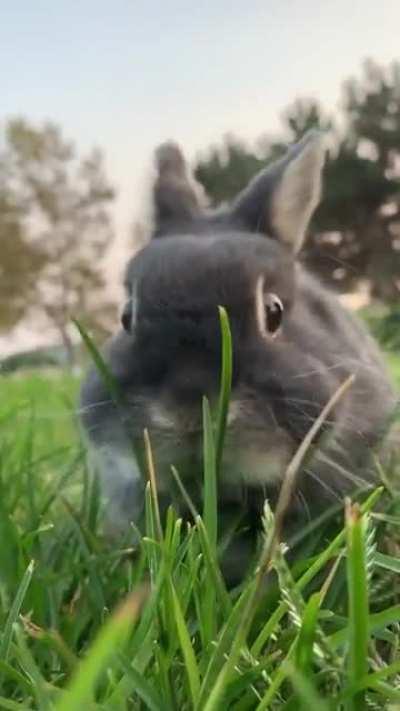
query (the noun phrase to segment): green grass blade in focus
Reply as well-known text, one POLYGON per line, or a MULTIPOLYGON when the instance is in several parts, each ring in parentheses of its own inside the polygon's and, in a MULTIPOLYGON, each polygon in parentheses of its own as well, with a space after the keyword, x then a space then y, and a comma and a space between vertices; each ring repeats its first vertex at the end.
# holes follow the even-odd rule
POLYGON ((212 550, 216 551, 218 531, 217 530, 218 519, 216 458, 212 420, 208 401, 204 396, 203 401, 203 450, 204 472, 204 498, 203 519, 204 523, 212 550))
POLYGON ((224 307, 220 306, 219 311, 222 345, 222 352, 221 375, 219 401, 216 434, 216 461, 217 475, 219 472, 222 458, 228 411, 231 392, 232 378, 233 355, 232 348, 232 338, 230 328, 228 315, 224 307))
MULTIPOLYGON (((349 629, 348 681, 352 685, 356 685, 368 673, 369 610, 368 605, 368 588, 366 558, 366 517, 362 514, 358 505, 347 500, 346 505, 347 572, 349 619, 349 629)), ((363 691, 356 693, 348 702, 347 711, 364 711, 366 703, 363 691)))

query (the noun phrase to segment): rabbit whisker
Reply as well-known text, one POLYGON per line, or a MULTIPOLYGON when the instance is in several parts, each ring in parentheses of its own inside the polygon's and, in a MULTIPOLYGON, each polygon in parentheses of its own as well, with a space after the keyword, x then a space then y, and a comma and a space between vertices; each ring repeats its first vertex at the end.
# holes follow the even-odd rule
POLYGON ((317 482, 323 488, 335 499, 342 502, 342 497, 333 489, 319 476, 314 472, 312 470, 306 469, 304 473, 317 482))

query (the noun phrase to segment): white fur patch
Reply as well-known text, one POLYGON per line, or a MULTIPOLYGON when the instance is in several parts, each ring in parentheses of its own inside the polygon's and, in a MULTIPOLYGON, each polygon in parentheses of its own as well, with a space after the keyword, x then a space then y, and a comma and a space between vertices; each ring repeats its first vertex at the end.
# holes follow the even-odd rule
POLYGON ((283 477, 291 457, 293 448, 289 442, 281 441, 278 433, 276 445, 271 443, 264 449, 261 442, 252 444, 250 441, 236 448, 234 442, 229 443, 229 451, 224 451, 221 479, 232 486, 243 484, 251 487, 266 486, 280 482, 283 477))
POLYGON ((171 412, 166 409, 160 402, 153 402, 149 404, 148 409, 150 417, 151 424, 153 424, 156 428, 168 430, 176 430, 176 422, 171 412))
POLYGON ((107 524, 110 533, 118 534, 126 529, 130 521, 136 522, 141 514, 144 503, 144 484, 141 473, 133 453, 120 448, 116 445, 109 444, 98 447, 89 446, 89 461, 99 478, 101 495, 104 502, 107 524))
POLYGON ((239 401, 232 400, 229 405, 227 417, 227 425, 230 426, 234 424, 235 422, 243 417, 243 404, 239 401))

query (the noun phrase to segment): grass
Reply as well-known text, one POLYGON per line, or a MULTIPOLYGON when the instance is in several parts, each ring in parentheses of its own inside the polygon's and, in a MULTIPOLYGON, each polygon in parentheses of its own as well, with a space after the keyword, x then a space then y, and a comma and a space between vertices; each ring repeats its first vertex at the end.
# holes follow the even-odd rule
MULTIPOLYGON (((77 378, 62 376, 3 377, 0 381, 0 709, 73 711, 90 709, 171 711, 177 709, 202 711, 284 709, 360 711, 369 708, 400 708, 400 566, 398 557, 400 534, 400 502, 394 492, 387 493, 384 507, 381 487, 358 503, 347 501, 338 529, 322 518, 297 563, 290 568, 282 545, 270 545, 277 521, 266 503, 264 515, 265 541, 261 562, 273 569, 280 585, 263 588, 256 572, 232 592, 226 589, 217 560, 219 542, 215 494, 230 377, 229 349, 225 349, 224 380, 217 413, 212 413, 206 400, 203 406, 205 461, 205 500, 202 515, 195 513, 192 524, 185 523, 170 509, 164 522, 159 520, 155 471, 146 490, 146 531, 135 549, 126 541, 115 547, 102 537, 97 488, 88 473, 73 411, 78 387, 77 378)), ((393 357, 390 365, 397 378, 400 374, 399 360, 393 357)), ((147 458, 151 468, 151 448, 148 441, 147 458)))

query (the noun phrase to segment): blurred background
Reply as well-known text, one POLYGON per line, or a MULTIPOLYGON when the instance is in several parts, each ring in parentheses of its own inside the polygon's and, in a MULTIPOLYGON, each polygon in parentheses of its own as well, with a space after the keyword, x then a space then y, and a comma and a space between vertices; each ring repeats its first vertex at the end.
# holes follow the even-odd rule
POLYGON ((154 147, 162 140, 173 139, 181 144, 197 179, 203 184, 213 205, 231 198, 258 171, 313 125, 329 131, 330 156, 325 168, 324 199, 313 220, 303 260, 353 308, 359 308, 386 347, 400 347, 400 5, 399 0, 336 0, 334 4, 307 0, 199 3, 84 0, 20 2, 3 2, 0 13, 0 362, 4 374, 31 367, 79 367, 80 342, 71 318, 79 318, 99 342, 117 327, 122 300, 121 280, 124 263, 146 239, 149 178, 154 147))

